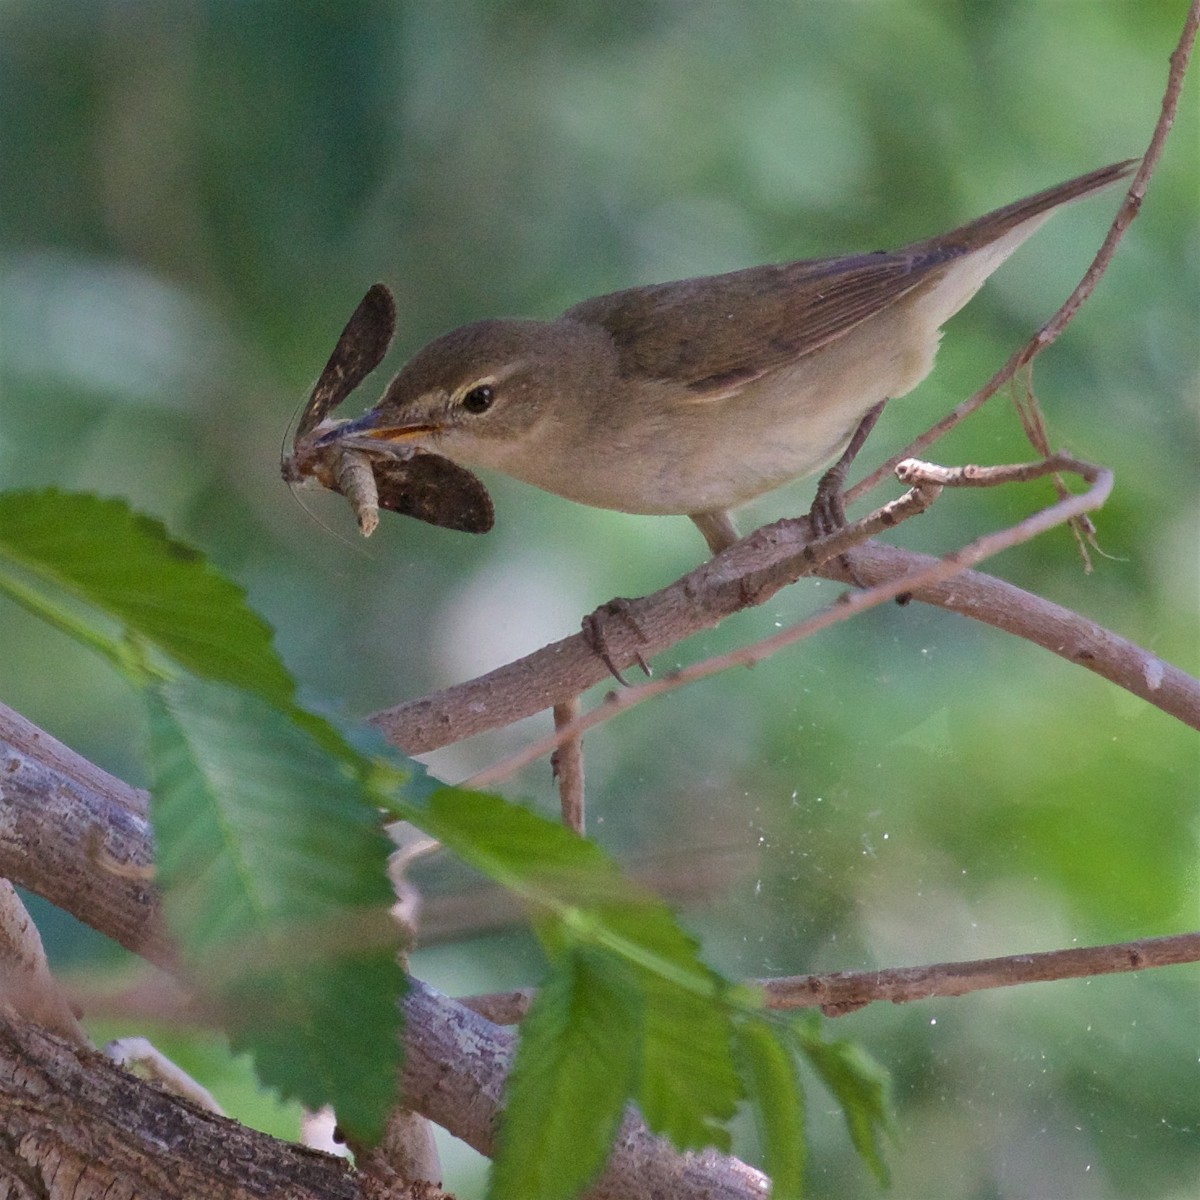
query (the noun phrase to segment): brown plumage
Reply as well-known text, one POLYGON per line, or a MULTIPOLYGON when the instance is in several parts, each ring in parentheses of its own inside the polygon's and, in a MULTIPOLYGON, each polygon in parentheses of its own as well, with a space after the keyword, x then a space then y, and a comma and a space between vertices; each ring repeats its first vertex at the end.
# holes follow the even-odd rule
POLYGON ((993 211, 951 231, 893 251, 755 267, 722 275, 628 289, 577 303, 555 321, 488 320, 461 327, 431 342, 406 363, 372 411, 323 435, 315 444, 378 453, 382 447, 415 447, 467 468, 489 467, 581 503, 639 513, 691 515, 715 552, 736 536, 729 511, 786 481, 811 473, 836 458, 867 411, 912 389, 932 369, 942 325, 969 300, 992 272, 1059 207, 1115 183, 1133 171, 1133 160, 1110 165, 993 211))

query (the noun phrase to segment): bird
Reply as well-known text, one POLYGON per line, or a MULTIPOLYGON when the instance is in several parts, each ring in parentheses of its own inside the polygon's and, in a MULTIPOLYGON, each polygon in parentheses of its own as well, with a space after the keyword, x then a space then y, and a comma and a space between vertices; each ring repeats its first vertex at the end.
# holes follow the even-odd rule
POLYGON ((733 510, 795 479, 811 475, 838 458, 869 415, 915 388, 933 369, 943 325, 973 297, 989 276, 1059 208, 1115 184, 1134 171, 1138 159, 1105 166, 1011 203, 944 233, 892 250, 762 265, 722 274, 629 288, 576 303, 554 320, 488 319, 468 323, 433 340, 401 367, 373 409, 322 434, 317 445, 377 455, 406 448, 442 457, 467 471, 490 469, 581 504, 639 514, 688 515, 716 555, 738 538, 733 510))

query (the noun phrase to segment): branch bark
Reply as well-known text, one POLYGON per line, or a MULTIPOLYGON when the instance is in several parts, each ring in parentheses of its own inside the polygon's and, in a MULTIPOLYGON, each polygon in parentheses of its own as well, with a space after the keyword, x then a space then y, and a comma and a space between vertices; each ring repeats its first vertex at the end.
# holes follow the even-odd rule
MULTIPOLYGON (((153 850, 144 794, 101 771, 19 716, 0 706, 0 766, 3 785, 0 874, 51 899, 84 922, 169 970, 175 962, 152 885, 143 878, 153 850)), ((161 1097, 167 1109, 152 1105, 144 1128, 162 1139, 154 1162, 144 1161, 141 1120, 133 1122, 126 1146, 108 1146, 128 1123, 119 1105, 133 1102, 112 1080, 113 1064, 83 1051, 66 1053, 58 1041, 15 1020, 8 1059, 0 1036, 0 1101, 11 1129, 10 1113, 26 1107, 32 1114, 29 1128, 42 1130, 48 1148, 58 1144, 59 1135, 21 1088, 25 1074, 50 1108, 57 1088, 75 1089, 81 1178, 73 1197, 174 1196, 360 1196, 357 1176, 348 1191, 305 1191, 300 1183, 273 1192, 237 1191, 218 1174, 202 1185, 188 1175, 189 1189, 170 1191, 182 1144, 203 1157, 207 1126, 194 1128, 190 1105, 174 1097, 161 1097), (117 1190, 113 1180, 127 1169, 145 1185, 128 1193, 117 1190), (112 1174, 84 1169, 91 1160, 118 1165, 112 1174), (95 1115, 100 1122, 93 1141, 86 1127, 95 1115), (92 1114, 91 1105, 112 1106, 92 1114)), ((461 1004, 415 980, 406 1000, 405 1104, 487 1154, 491 1152, 513 1037, 461 1004)), ((682 1154, 651 1134, 632 1111, 626 1118, 604 1175, 590 1195, 596 1200, 622 1200, 649 1195, 671 1196, 673 1200, 760 1200, 769 1192, 766 1177, 737 1159, 716 1153, 682 1154)), ((0 1168, 11 1148, 13 1168, 26 1172, 33 1188, 43 1167, 21 1158, 21 1138, 6 1147, 0 1134, 0 1168)), ((155 1088, 121 1073, 138 1094, 160 1095, 155 1088)), ((259 1142, 250 1140, 246 1154, 266 1153, 259 1142)), ((221 1121, 205 1112, 203 1122, 221 1121)))
POLYGON ((69 1197, 73 1200, 133 1200, 137 1198, 240 1200, 286 1196, 291 1200, 359 1200, 361 1192, 345 1160, 283 1142, 216 1115, 136 1078, 97 1052, 69 1043, 9 1011, 0 1014, 0 1111, 4 1112, 0 1141, 0 1175, 4 1196, 17 1200, 69 1197))
MULTIPOLYGON (((1200 730, 1200 683, 1179 668, 1071 610, 981 572, 965 571, 946 581, 915 590, 914 599, 969 617, 1028 640, 1122 687, 1187 724, 1200 730)), ((812 538, 806 517, 765 527, 658 592, 629 602, 630 622, 613 622, 607 638, 608 653, 619 670, 634 665, 638 655, 651 657, 745 608, 747 594, 759 605, 806 572, 802 553, 812 538)), ((406 753, 423 754, 487 730, 499 728, 566 701, 609 676, 582 634, 575 634, 469 681, 373 714, 369 720, 406 753)), ((935 558, 870 540, 854 550, 854 569, 860 583, 874 588, 933 567, 935 558)), ((834 559, 816 572, 825 578, 850 582, 845 569, 834 559)))
POLYGON ((1200 962, 1200 931, 1092 947, 1078 947, 1039 953, 873 971, 837 972, 761 980, 770 1008, 820 1007, 829 1016, 842 1015, 880 999, 899 1004, 934 997, 962 996, 981 990, 1200 962))

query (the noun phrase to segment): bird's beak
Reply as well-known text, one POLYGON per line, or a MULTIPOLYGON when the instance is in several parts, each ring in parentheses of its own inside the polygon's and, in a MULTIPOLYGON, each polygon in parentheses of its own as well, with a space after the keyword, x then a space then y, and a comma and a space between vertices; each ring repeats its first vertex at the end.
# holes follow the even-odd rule
POLYGON ((409 442, 423 435, 437 432, 440 427, 432 422, 387 423, 378 410, 373 410, 358 418, 341 424, 318 439, 317 446, 325 446, 337 443, 349 448, 378 449, 380 442, 397 443, 409 442))

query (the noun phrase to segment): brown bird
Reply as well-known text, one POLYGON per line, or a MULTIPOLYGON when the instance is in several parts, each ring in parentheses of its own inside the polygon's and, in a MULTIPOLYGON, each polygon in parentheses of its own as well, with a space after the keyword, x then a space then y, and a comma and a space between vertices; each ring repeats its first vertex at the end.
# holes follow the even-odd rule
POLYGON ((871 409, 914 388, 932 370, 942 325, 975 294, 989 275, 1060 207, 1120 181, 1137 165, 1131 160, 1101 168, 989 213, 952 231, 893 251, 801 261, 630 289, 583 301, 553 320, 484 320, 458 328, 425 346, 401 369, 371 412, 322 434, 316 445, 377 455, 387 447, 420 449, 466 468, 491 468, 579 503, 634 513, 689 515, 716 553, 738 537, 730 511, 794 478, 811 474, 838 457, 871 409))

